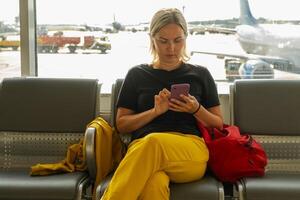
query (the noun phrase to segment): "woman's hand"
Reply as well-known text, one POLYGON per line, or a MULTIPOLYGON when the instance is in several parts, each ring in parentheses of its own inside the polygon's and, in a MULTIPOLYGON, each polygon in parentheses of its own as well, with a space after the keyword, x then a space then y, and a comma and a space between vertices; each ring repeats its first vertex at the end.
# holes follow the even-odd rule
POLYGON ((146 111, 140 113, 136 113, 132 110, 125 108, 119 107, 117 113, 116 120, 116 124, 119 132, 122 133, 130 133, 144 126, 150 122, 158 116, 164 113, 169 110, 169 105, 170 91, 166 89, 162 89, 158 94, 154 96, 154 107, 146 111))
POLYGON ((178 112, 182 112, 193 113, 198 109, 199 105, 199 103, 195 97, 189 94, 188 96, 182 95, 180 95, 182 101, 175 99, 174 98, 170 99, 169 108, 170 110, 178 112))
POLYGON ((169 107, 169 99, 171 94, 170 91, 165 88, 158 93, 160 94, 155 95, 154 98, 154 111, 157 116, 162 114, 168 111, 169 107))

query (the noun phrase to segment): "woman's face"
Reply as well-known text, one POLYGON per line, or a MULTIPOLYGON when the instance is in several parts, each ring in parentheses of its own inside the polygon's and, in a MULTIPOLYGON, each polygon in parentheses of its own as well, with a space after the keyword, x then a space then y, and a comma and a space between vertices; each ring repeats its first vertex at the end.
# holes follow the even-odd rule
POLYGON ((153 44, 158 56, 160 65, 163 65, 170 66, 178 64, 181 60, 182 51, 183 51, 186 44, 186 38, 184 34, 184 32, 180 26, 175 24, 169 24, 160 29, 160 31, 151 39, 153 40, 153 44))

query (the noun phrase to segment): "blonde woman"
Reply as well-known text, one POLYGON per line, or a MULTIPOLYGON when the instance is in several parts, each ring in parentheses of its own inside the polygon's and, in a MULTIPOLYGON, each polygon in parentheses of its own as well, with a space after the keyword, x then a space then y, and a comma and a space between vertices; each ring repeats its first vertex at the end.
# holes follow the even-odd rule
POLYGON ((170 195, 169 188, 169 182, 183 183, 201 179, 205 173, 209 156, 208 150, 197 126, 197 120, 207 126, 221 128, 223 123, 217 91, 213 78, 206 68, 187 63, 189 57, 186 52, 187 24, 181 12, 176 8, 158 10, 153 17, 150 26, 150 34, 151 52, 153 56, 153 62, 149 64, 141 64, 134 67, 129 70, 123 83, 117 105, 116 126, 120 133, 132 133, 132 141, 125 156, 118 167, 111 181, 102 198, 104 200, 168 200, 170 195), (189 95, 181 95, 180 100, 171 98, 171 84, 185 83, 190 85, 189 95))

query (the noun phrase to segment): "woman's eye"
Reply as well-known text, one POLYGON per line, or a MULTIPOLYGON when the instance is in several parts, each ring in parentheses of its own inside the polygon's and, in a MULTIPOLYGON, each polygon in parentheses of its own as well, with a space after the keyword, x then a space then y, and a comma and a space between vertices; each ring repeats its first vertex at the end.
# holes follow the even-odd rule
POLYGON ((165 40, 159 40, 160 43, 165 44, 168 42, 165 40))
POLYGON ((175 42, 176 43, 180 43, 184 40, 181 38, 180 39, 176 39, 175 42))

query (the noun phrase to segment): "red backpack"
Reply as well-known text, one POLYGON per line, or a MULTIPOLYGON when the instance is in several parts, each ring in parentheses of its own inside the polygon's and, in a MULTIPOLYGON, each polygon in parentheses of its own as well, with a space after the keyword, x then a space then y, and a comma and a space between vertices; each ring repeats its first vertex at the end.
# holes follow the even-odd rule
POLYGON ((204 139, 209 150, 209 158, 208 165, 211 170, 218 179, 224 182, 230 182, 232 183, 244 177, 254 177, 263 176, 265 173, 265 167, 267 164, 267 158, 266 154, 264 150, 258 142, 253 139, 250 135, 241 135, 238 127, 234 126, 224 125, 222 130, 214 128, 209 128, 205 127, 200 123, 198 123, 198 127, 202 133, 204 139))

